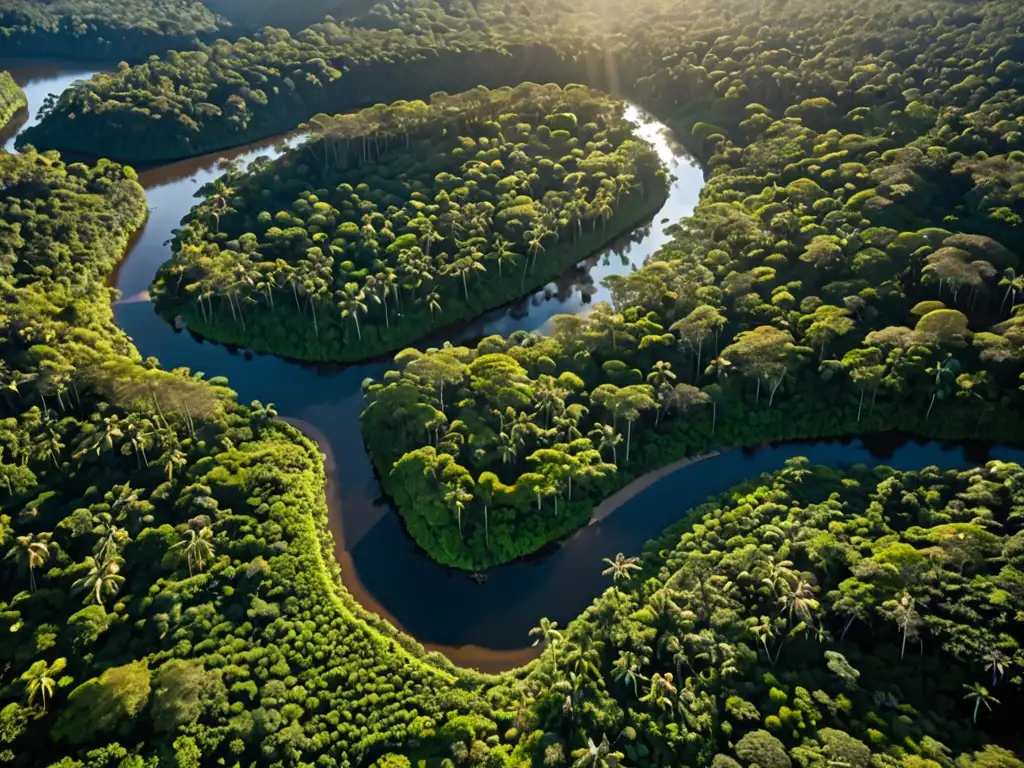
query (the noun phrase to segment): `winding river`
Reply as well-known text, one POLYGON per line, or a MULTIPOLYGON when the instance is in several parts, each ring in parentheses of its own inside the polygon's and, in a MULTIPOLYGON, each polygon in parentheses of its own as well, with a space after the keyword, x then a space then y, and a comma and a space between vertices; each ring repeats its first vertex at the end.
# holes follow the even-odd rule
MULTIPOLYGON (((243 353, 176 331, 154 313, 146 291, 158 266, 170 256, 166 241, 194 202, 195 191, 217 175, 220 159, 249 159, 274 152, 273 141, 151 169, 139 174, 152 211, 148 222, 113 279, 122 296, 113 306, 117 322, 132 338, 143 356, 157 356, 165 367, 186 366, 211 376, 227 376, 241 399, 274 403, 279 413, 318 441, 327 458, 330 523, 345 585, 363 605, 399 625, 428 648, 441 651, 457 663, 494 671, 522 663, 534 654, 527 645, 529 629, 544 615, 563 624, 575 616, 607 585, 600 560, 617 552, 634 553, 688 508, 754 474, 778 469, 788 457, 803 456, 822 464, 882 463, 907 470, 933 464, 945 468, 964 467, 990 457, 1024 462, 1024 450, 921 443, 893 438, 786 444, 745 451, 731 451, 666 473, 634 494, 622 493, 619 508, 536 557, 492 570, 483 585, 429 560, 406 536, 399 516, 384 499, 359 433, 358 416, 363 406, 360 384, 367 376, 380 377, 387 367, 385 361, 351 365, 301 365, 273 357, 243 353)), ((557 281, 511 305, 439 335, 430 342, 467 340, 494 333, 541 329, 554 313, 585 312, 592 302, 608 298, 600 282, 609 275, 631 271, 669 239, 664 227, 692 212, 703 183, 702 172, 668 136, 664 126, 630 106, 630 113, 675 176, 667 202, 652 224, 588 260, 557 281)), ((44 98, 92 72, 74 65, 31 62, 6 64, 28 95, 30 122, 44 98)))

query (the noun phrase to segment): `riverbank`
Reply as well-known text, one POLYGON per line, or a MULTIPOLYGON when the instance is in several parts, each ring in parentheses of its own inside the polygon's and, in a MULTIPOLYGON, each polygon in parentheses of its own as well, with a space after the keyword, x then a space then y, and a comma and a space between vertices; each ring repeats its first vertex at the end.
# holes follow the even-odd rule
POLYGON ((661 468, 649 472, 637 478, 594 507, 590 521, 587 525, 595 525, 610 516, 631 500, 665 477, 679 470, 697 463, 720 456, 735 448, 729 448, 722 450, 715 450, 699 455, 678 460, 661 468))
MULTIPOLYGON (((335 557, 340 569, 342 586, 360 606, 392 625, 399 632, 411 636, 396 616, 386 609, 361 582, 353 557, 345 545, 342 503, 337 482, 337 462, 330 442, 323 432, 311 423, 295 418, 280 416, 280 420, 296 428, 316 444, 324 458, 325 485, 324 489, 328 515, 328 530, 333 540, 335 557)), ((439 653, 459 667, 475 669, 480 672, 494 674, 525 665, 540 655, 540 648, 530 646, 513 650, 498 650, 470 644, 457 646, 423 643, 422 648, 428 653, 439 653)))

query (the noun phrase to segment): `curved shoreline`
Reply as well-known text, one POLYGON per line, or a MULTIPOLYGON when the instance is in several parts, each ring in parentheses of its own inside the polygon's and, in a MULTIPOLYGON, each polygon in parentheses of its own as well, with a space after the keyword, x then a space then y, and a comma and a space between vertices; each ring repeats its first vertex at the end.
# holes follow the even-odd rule
MULTIPOLYGON (((362 584, 351 553, 346 549, 343 521, 343 512, 337 482, 336 460, 331 444, 323 433, 314 425, 301 419, 281 416, 280 420, 298 429, 316 444, 324 457, 324 467, 326 478, 325 497, 328 513, 328 528, 334 543, 334 552, 342 574, 342 585, 362 607, 390 623, 401 632, 415 638, 362 584)), ((540 648, 531 646, 512 650, 495 650, 476 645, 449 646, 425 643, 420 643, 426 651, 441 653, 458 666, 472 668, 488 673, 496 673, 522 666, 540 655, 540 648)))
POLYGON ((735 449, 727 448, 684 458, 644 474, 634 480, 595 506, 590 520, 587 525, 591 526, 603 521, 636 496, 650 487, 663 478, 677 471, 693 464, 717 457, 735 449))

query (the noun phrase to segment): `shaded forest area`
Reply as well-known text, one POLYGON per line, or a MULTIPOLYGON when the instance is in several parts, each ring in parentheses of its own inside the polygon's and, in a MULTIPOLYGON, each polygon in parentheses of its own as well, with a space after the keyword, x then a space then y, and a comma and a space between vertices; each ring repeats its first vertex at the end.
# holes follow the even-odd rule
POLYGON ((19 111, 27 106, 25 95, 9 73, 0 69, 0 133, 19 111))
POLYGON ((193 0, 122 0, 112 3, 95 0, 0 0, 0 45, 5 56, 46 56, 117 61, 136 61, 174 49, 192 48, 202 39, 212 40, 215 33, 228 24, 214 15, 200 2, 193 0))
POLYGON ((170 50, 187 50, 218 41, 233 41, 267 27, 280 27, 295 32, 329 17, 340 21, 364 14, 376 3, 371 0, 155 0, 130 0, 114 3, 96 0, 0 0, 0 41, 5 56, 74 58, 135 63, 170 50))

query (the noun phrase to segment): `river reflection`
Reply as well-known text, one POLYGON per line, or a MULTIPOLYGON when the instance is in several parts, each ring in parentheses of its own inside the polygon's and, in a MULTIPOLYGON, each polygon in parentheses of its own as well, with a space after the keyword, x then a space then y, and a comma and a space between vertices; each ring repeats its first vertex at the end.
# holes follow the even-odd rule
POLYGON ((15 115, 13 119, 0 133, 0 141, 4 150, 10 152, 14 152, 14 141, 18 133, 36 124, 38 111, 48 95, 58 95, 77 80, 88 79, 98 72, 96 62, 57 62, 44 59, 27 61, 0 58, 0 70, 8 70, 26 95, 28 106, 15 115))

